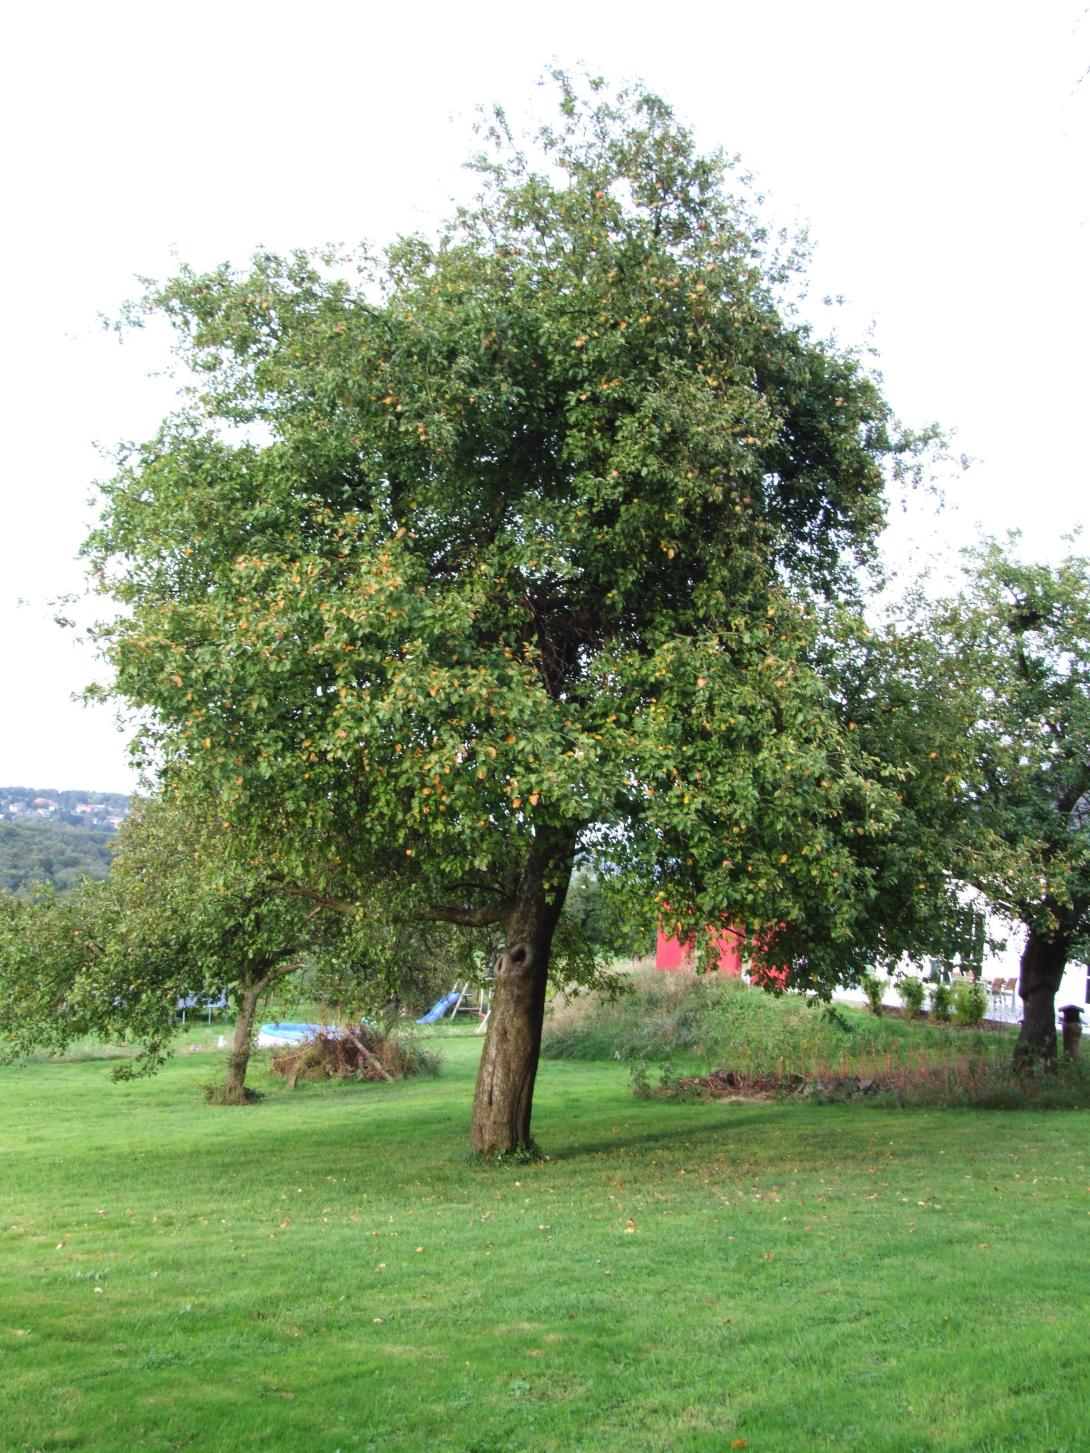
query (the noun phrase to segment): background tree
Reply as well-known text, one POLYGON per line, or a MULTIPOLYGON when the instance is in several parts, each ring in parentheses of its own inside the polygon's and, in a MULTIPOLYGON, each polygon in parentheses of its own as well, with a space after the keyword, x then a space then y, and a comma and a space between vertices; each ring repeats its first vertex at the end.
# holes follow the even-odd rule
POLYGON ((499 928, 505 941, 474 1105, 472 1145, 485 1152, 526 1146, 553 935, 577 855, 609 872, 624 869, 652 919, 665 903, 682 933, 727 915, 756 929, 783 924, 805 945, 808 983, 839 971, 859 903, 873 893, 847 832, 879 830, 893 804, 800 655, 814 630, 793 589, 839 590, 882 524, 883 467, 911 460, 919 442, 896 432, 881 393, 856 360, 815 339, 778 298, 791 270, 774 256, 721 156, 702 156, 661 99, 635 89, 611 100, 596 82, 585 97, 559 76, 560 117, 524 152, 498 113, 477 166, 482 193, 434 242, 406 237, 348 277, 344 260, 259 255, 248 271, 188 272, 149 290, 142 307, 171 320, 195 390, 152 441, 124 453, 86 552, 101 584, 124 608, 100 634, 122 697, 151 711, 145 747, 207 783, 229 832, 251 843, 272 841, 287 873, 327 907, 499 928))
POLYGON ((143 802, 121 829, 109 878, 87 884, 63 900, 47 894, 25 903, 6 902, 0 934, 0 1018, 7 1030, 5 1052, 10 1055, 41 1047, 57 1050, 84 1034, 139 1045, 138 1069, 154 1069, 163 1061, 178 1030, 179 1001, 217 999, 226 991, 235 1006, 235 1029, 222 1092, 227 1103, 242 1102, 258 1004, 274 985, 325 954, 333 956, 348 943, 344 926, 285 888, 259 861, 239 861, 221 827, 194 804, 180 799, 143 802))
POLYGON ((62 1052, 72 1041, 94 1030, 97 1004, 73 999, 70 991, 95 950, 90 917, 79 900, 84 891, 91 896, 96 886, 88 884, 79 893, 60 898, 52 887, 43 887, 35 895, 19 897, 0 891, 0 1059, 8 1060, 33 1051, 62 1052))
POLYGON ((75 888, 86 878, 105 878, 109 868, 114 838, 113 829, 95 830, 47 821, 17 822, 0 822, 0 889, 12 893, 25 894, 47 884, 62 894, 75 888))
POLYGON ((1056 566, 1021 563, 1014 538, 966 553, 964 589, 936 602, 917 594, 910 607, 913 688, 933 718, 944 712, 947 727, 937 726, 930 751, 963 815, 954 837, 962 846, 958 875, 981 890, 999 913, 1027 929, 1018 982, 1024 1010, 1015 1059, 1054 1065, 1056 1055, 1055 998, 1068 962, 1086 961, 1090 945, 1090 561, 1072 552, 1056 566))
MULTIPOLYGON (((894 615, 875 626, 853 609, 835 606, 824 611, 813 657, 814 667, 828 685, 840 719, 854 737, 895 804, 880 833, 868 833, 856 824, 854 849, 859 867, 876 889, 861 907, 850 952, 855 965, 868 976, 896 973, 905 960, 936 959, 948 971, 957 966, 978 974, 986 943, 983 900, 976 885, 994 874, 1007 855, 1003 843, 973 805, 979 751, 970 730, 971 705, 945 642, 894 615)), ((910 615, 924 598, 913 597, 910 615)))

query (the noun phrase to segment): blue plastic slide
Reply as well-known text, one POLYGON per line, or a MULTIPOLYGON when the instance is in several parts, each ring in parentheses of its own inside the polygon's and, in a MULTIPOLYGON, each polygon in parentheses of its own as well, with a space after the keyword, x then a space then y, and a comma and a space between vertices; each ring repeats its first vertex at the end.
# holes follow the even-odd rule
POLYGON ((461 997, 459 991, 451 991, 434 1004, 426 1014, 418 1018, 416 1022, 420 1024, 429 1024, 437 1022, 454 1006, 461 997))

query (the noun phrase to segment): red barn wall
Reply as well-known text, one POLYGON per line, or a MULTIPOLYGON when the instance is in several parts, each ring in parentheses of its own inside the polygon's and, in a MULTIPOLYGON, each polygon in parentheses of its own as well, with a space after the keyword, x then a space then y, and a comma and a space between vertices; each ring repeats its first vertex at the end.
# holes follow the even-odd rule
MULTIPOLYGON (((666 972, 683 972, 693 970, 693 940, 682 942, 665 934, 660 927, 657 937, 656 956, 656 969, 666 972)), ((718 971, 739 978, 742 973, 742 951, 744 943, 744 932, 729 927, 719 935, 716 944, 718 955, 718 971)))

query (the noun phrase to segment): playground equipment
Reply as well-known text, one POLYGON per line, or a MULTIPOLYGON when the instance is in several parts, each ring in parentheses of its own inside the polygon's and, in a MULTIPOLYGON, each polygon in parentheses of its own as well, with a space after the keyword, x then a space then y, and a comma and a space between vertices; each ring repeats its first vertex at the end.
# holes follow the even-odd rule
POLYGON ((207 1021, 210 1025, 214 1014, 220 1014, 229 1007, 229 1001, 225 990, 216 995, 207 997, 189 995, 177 999, 175 1008, 182 1024, 186 1024, 187 1012, 198 1011, 207 1015, 207 1021))
POLYGON ((459 1013, 474 1014, 481 1020, 477 1032, 483 1032, 490 1012, 490 991, 482 986, 474 987, 468 980, 460 984, 456 982, 449 993, 443 996, 422 1016, 417 1019, 418 1024, 429 1024, 436 1023, 449 1016, 452 1023, 459 1013))
POLYGON ((424 1015, 419 1017, 416 1022, 420 1024, 429 1024, 439 1022, 457 1002, 460 996, 453 990, 439 999, 424 1015))

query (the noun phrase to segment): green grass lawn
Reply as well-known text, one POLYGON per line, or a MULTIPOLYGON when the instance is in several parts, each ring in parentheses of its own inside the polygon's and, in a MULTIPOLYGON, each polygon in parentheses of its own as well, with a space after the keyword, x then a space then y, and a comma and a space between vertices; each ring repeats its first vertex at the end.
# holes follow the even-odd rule
POLYGON ((540 1076, 535 1125, 548 1162, 482 1170, 464 1157, 478 1037, 439 1030, 446 1065, 440 1080, 285 1088, 257 1067, 252 1082, 269 1096, 253 1108, 215 1109, 202 1104, 197 1085, 221 1068, 213 1053, 184 1054, 155 1079, 114 1086, 102 1061, 3 1068, 0 1081, 0 1448, 8 1450, 276 1450, 299 1453, 587 1449, 708 1453, 744 1446, 757 1453, 815 1449, 1075 1452, 1090 1448, 1090 1112, 888 1109, 864 1103, 665 1103, 632 1099, 625 1064, 545 1062, 540 1076))

